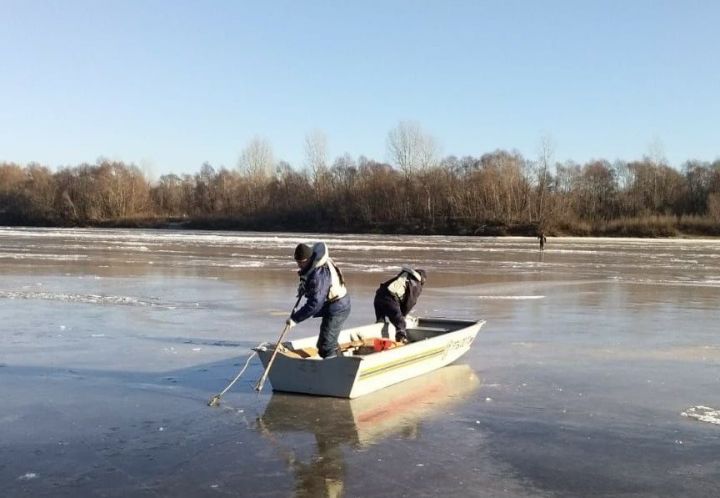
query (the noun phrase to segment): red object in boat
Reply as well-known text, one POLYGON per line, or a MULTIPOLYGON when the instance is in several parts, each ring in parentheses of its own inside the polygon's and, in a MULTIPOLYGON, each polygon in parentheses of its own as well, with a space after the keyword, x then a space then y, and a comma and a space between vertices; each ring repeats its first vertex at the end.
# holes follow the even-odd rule
POLYGON ((386 339, 375 338, 373 341, 373 348, 375 352, 386 350, 394 347, 394 343, 391 339, 386 339))

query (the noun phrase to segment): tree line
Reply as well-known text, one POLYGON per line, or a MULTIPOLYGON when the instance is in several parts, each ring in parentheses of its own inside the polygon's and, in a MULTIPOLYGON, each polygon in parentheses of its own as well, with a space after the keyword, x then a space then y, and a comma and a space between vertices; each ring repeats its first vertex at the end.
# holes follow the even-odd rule
POLYGON ((0 225, 87 226, 173 226, 257 230, 486 235, 533 234, 541 230, 547 234, 665 236, 681 234, 720 235, 720 162, 687 161, 677 170, 663 161, 646 157, 635 161, 593 160, 581 165, 573 162, 553 163, 547 146, 537 159, 527 159, 515 151, 498 150, 477 156, 435 158, 433 140, 414 124, 402 123, 387 136, 391 164, 345 154, 328 163, 324 135, 315 132, 306 138, 306 162, 300 170, 283 161, 275 161, 267 141, 254 138, 243 152, 235 169, 217 168, 205 162, 196 174, 167 174, 152 183, 136 165, 106 160, 53 170, 37 164, 0 163, 0 225))

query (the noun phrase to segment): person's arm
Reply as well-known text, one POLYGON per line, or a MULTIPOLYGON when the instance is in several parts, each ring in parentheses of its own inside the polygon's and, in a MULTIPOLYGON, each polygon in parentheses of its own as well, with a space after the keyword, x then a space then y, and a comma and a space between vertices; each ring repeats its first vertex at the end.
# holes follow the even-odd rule
POLYGON ((306 281, 305 293, 306 299, 305 303, 301 308, 291 315, 291 318, 294 322, 299 323, 313 316, 320 311, 326 300, 327 295, 329 291, 330 281, 329 272, 324 268, 316 270, 312 276, 306 281))

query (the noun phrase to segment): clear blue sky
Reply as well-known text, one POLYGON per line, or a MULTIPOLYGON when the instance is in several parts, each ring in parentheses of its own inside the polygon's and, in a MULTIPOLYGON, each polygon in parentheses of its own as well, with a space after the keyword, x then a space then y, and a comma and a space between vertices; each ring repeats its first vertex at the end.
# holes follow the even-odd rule
POLYGON ((541 136, 550 136, 555 146, 554 160, 639 159, 658 143, 674 167, 689 159, 713 160, 720 157, 720 2, 715 0, 479 1, 230 1, 0 0, 0 161, 37 162, 52 166, 92 163, 100 156, 141 164, 153 174, 198 172, 203 162, 234 168, 243 147, 256 135, 269 140, 277 157, 301 168, 305 133, 318 129, 326 133, 331 157, 348 153, 386 160, 386 134, 401 120, 417 121, 440 142, 442 155, 479 155, 499 148, 516 149, 529 158, 537 157, 541 136))

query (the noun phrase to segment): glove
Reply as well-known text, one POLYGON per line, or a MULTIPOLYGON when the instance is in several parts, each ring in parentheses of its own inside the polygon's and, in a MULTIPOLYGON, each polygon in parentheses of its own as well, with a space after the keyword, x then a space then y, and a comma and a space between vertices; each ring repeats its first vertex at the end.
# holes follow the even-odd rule
POLYGON ((287 318, 286 323, 287 326, 291 328, 295 326, 297 323, 291 318, 287 318))

